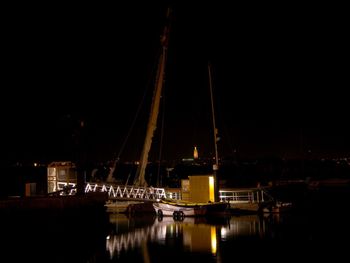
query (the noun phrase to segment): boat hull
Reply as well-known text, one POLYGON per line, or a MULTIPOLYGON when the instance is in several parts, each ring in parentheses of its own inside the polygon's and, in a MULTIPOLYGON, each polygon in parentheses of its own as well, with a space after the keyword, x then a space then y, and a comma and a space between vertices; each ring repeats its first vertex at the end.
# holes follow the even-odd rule
POLYGON ((210 203, 206 204, 202 203, 198 204, 192 204, 177 202, 179 203, 171 202, 161 201, 152 204, 158 216, 203 216, 222 213, 227 211, 229 205, 225 203, 210 203))
POLYGON ((174 216, 178 213, 179 213, 184 216, 202 216, 206 214, 206 210, 204 206, 199 206, 201 205, 195 206, 189 206, 173 204, 164 203, 160 202, 157 202, 152 204, 158 216, 174 216))

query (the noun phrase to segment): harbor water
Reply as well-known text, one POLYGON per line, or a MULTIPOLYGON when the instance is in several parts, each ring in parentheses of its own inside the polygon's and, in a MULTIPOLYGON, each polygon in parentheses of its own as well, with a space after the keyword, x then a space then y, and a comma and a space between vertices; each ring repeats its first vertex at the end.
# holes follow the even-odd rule
POLYGON ((299 213, 248 215, 238 215, 225 217, 207 218, 192 218, 188 217, 181 220, 175 220, 171 217, 160 218, 153 214, 148 214, 129 216, 119 213, 71 211, 63 214, 49 214, 41 213, 12 215, 8 214, 1 217, 1 256, 3 262, 22 262, 26 261, 37 262, 195 262, 234 262, 238 260, 252 261, 263 260, 274 262, 309 260, 328 258, 336 262, 346 255, 347 251, 345 247, 350 234, 349 217, 345 213, 316 211, 299 213))

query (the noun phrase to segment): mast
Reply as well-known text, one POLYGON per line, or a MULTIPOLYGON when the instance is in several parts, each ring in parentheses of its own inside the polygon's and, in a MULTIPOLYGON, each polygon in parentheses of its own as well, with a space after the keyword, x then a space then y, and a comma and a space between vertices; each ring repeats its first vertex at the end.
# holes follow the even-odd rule
POLYGON ((219 167, 218 157, 217 140, 218 130, 216 127, 215 116, 214 103, 212 87, 212 82, 211 69, 211 65, 212 64, 208 63, 209 82, 210 93, 211 101, 211 109, 212 113, 213 129, 215 154, 215 163, 213 166, 213 170, 215 174, 218 169, 219 167))
POLYGON ((143 148, 141 155, 140 162, 136 174, 134 185, 143 187, 147 187, 147 183, 145 179, 145 172, 148 161, 148 155, 151 147, 152 141, 153 136, 157 126, 157 122, 159 110, 160 100, 164 79, 164 74, 167 54, 168 44, 169 29, 170 23, 169 24, 171 10, 168 7, 167 14, 167 24, 164 28, 164 30, 160 40, 162 48, 162 51, 159 58, 158 68, 156 78, 155 88, 152 101, 151 110, 147 127, 147 130, 143 148))
POLYGON ((214 102, 213 93, 212 80, 211 69, 211 65, 209 61, 208 65, 209 87, 210 91, 211 105, 212 118, 213 128, 214 145, 215 155, 215 162, 213 165, 214 188, 214 197, 215 201, 217 201, 219 197, 219 191, 217 175, 217 171, 219 168, 218 150, 217 143, 218 139, 217 137, 218 133, 218 129, 216 128, 215 113, 214 102))

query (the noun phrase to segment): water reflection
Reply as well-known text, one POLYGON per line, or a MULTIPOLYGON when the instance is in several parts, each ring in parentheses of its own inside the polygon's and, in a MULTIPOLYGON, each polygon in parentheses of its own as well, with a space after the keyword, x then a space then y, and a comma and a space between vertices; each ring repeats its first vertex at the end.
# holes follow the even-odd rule
POLYGON ((265 226, 266 220, 256 215, 247 215, 241 216, 231 217, 227 225, 221 227, 221 240, 235 239, 245 237, 257 237, 262 238, 265 234, 266 224, 265 226))
POLYGON ((106 252, 110 262, 175 262, 179 261, 208 262, 230 262, 234 259, 240 258, 251 261, 260 260, 266 257, 271 262, 280 262, 281 256, 297 261, 300 257, 315 261, 315 259, 330 255, 335 258, 339 258, 343 251, 349 251, 339 249, 350 233, 349 216, 329 213, 284 213, 280 214, 248 215, 233 216, 225 218, 193 218, 185 217, 183 221, 178 221, 170 217, 158 218, 154 216, 128 217, 122 214, 110 214, 110 227, 109 234, 106 240, 106 252))
POLYGON ((217 230, 216 226, 208 224, 202 220, 200 220, 193 218, 186 218, 182 221, 175 221, 170 217, 166 217, 159 221, 157 220, 151 227, 158 230, 160 234, 157 241, 158 243, 167 244, 171 240, 180 240, 182 244, 184 250, 192 252, 196 251, 200 252, 216 254, 217 248, 217 230))
POLYGON ((187 217, 182 221, 175 220, 171 217, 157 218, 158 217, 129 218, 122 214, 110 214, 110 220, 114 227, 106 240, 106 248, 110 255, 111 259, 129 251, 142 250, 148 244, 159 246, 174 247, 178 251, 204 254, 208 254, 213 257, 217 257, 219 244, 228 240, 235 239, 241 237, 260 238, 264 236, 265 228, 265 220, 256 215, 236 216, 235 217, 210 219, 204 218, 195 218, 187 217))

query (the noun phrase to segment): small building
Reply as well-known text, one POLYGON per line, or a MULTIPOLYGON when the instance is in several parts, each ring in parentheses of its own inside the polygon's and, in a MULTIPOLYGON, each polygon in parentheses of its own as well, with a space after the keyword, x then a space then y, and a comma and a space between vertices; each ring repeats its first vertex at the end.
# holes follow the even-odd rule
POLYGON ((212 175, 191 175, 193 176, 189 176, 188 175, 189 179, 180 181, 182 182, 181 183, 182 199, 185 200, 193 202, 200 202, 205 203, 209 201, 214 203, 215 199, 215 183, 214 176, 212 175))
POLYGON ((48 189, 48 193, 50 193, 62 190, 68 187, 76 187, 77 183, 77 171, 76 167, 74 163, 67 161, 63 161, 65 162, 53 162, 48 165, 47 175, 48 189))

